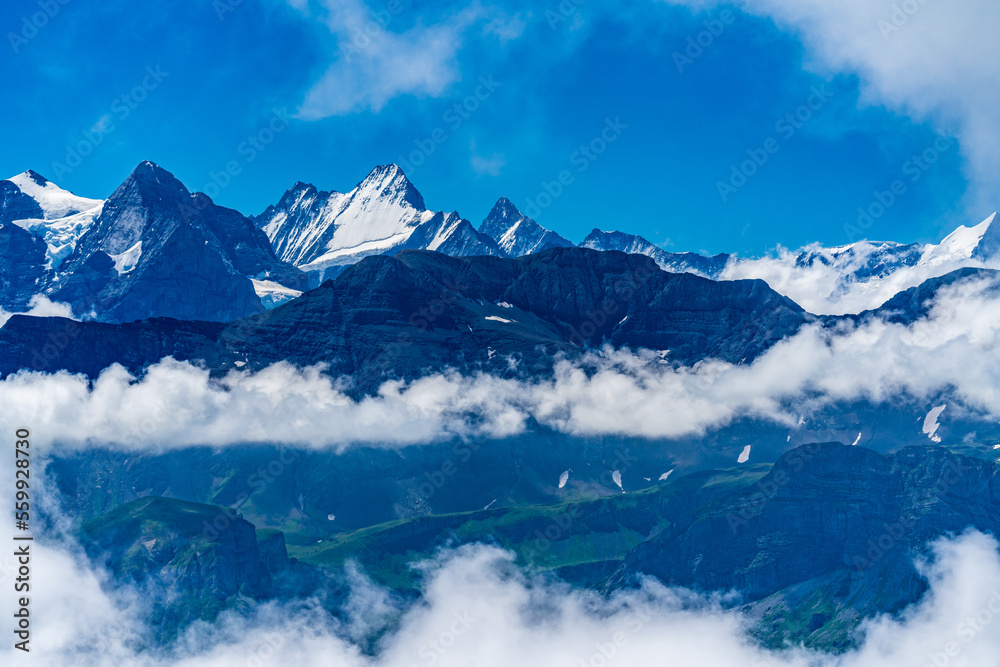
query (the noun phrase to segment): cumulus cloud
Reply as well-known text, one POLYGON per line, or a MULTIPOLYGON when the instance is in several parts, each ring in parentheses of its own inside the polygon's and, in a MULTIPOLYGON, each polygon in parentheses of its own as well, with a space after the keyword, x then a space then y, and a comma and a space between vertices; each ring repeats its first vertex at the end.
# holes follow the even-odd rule
POLYGON ((419 22, 405 30, 397 27, 405 21, 400 15, 405 11, 413 11, 401 2, 390 2, 372 9, 360 0, 323 0, 326 13, 323 22, 339 42, 339 50, 328 69, 309 91, 299 111, 300 118, 314 120, 368 109, 378 112, 391 100, 400 95, 438 97, 462 77, 457 57, 464 45, 471 28, 490 18, 481 31, 505 43, 520 36, 525 24, 518 16, 508 17, 489 11, 476 2, 434 23, 419 22))
MULTIPOLYGON (((34 295, 29 303, 29 310, 19 314, 41 317, 60 317, 74 319, 71 306, 65 303, 52 301, 43 295, 34 295)), ((9 312, 0 307, 0 328, 2 328, 6 323, 15 313, 9 312)))
MULTIPOLYGON (((748 618, 722 604, 723 597, 700 595, 648 581, 638 590, 624 591, 606 597, 520 572, 514 565, 513 555, 493 547, 475 545, 444 553, 424 566, 425 576, 420 603, 392 611, 396 622, 371 653, 363 652, 350 636, 350 617, 380 606, 380 597, 369 584, 358 593, 372 603, 356 602, 345 620, 335 621, 317 605, 264 603, 246 616, 225 614, 213 624, 198 623, 167 650, 153 650, 146 641, 143 602, 126 588, 113 589, 75 552, 53 545, 36 544, 38 583, 32 602, 36 617, 31 658, 39 667, 71 664, 181 666, 283 665, 357 667, 409 667, 416 665, 503 667, 514 665, 565 667, 654 664, 753 665, 760 667, 878 667, 933 664, 944 655, 949 665, 992 667, 1000 650, 1000 634, 994 630, 1000 611, 1000 560, 995 539, 973 533, 934 544, 932 561, 922 567, 931 587, 925 598, 896 618, 876 618, 866 624, 862 646, 839 657, 795 648, 776 651, 761 649, 748 635, 748 618)), ((12 663, 14 654, 9 642, 0 647, 0 659, 12 663)))
POLYGON ((386 382, 375 395, 356 400, 344 392, 346 380, 327 377, 319 368, 299 369, 283 362, 258 372, 233 372, 221 379, 212 379, 206 370, 170 359, 162 360, 138 380, 119 366, 110 367, 93 383, 78 375, 20 372, 0 381, 0 429, 31 425, 40 444, 67 449, 99 445, 142 450, 204 445, 217 446, 258 442, 341 448, 355 443, 409 445, 456 438, 502 438, 522 433, 533 420, 561 432, 576 435, 621 434, 653 438, 672 438, 700 434, 748 415, 794 425, 800 418, 835 402, 861 399, 876 404, 903 399, 921 405, 956 400, 949 414, 1000 416, 1000 295, 994 280, 977 276, 940 289, 927 316, 908 326, 877 320, 828 328, 815 324, 778 343, 750 365, 707 360, 688 368, 669 364, 669 353, 605 349, 575 361, 559 360, 551 377, 522 380, 448 371, 409 382, 386 382))
POLYGON ((983 241, 995 220, 995 215, 974 227, 960 227, 938 244, 925 244, 921 246, 904 246, 892 243, 859 242, 848 246, 825 248, 818 244, 812 244, 796 251, 779 248, 771 255, 758 258, 731 257, 718 278, 723 280, 762 279, 774 290, 790 298, 811 313, 838 315, 857 313, 877 308, 900 292, 962 268, 979 268, 1000 269, 1000 258, 990 255, 981 256, 975 251, 990 240, 983 241), (872 272, 872 268, 887 263, 885 270, 872 272), (911 253, 911 263, 899 261, 911 253))
MULTIPOLYGON (((863 100, 868 104, 881 105, 920 121, 930 121, 942 130, 953 130, 959 138, 974 190, 971 206, 978 211, 995 209, 995 184, 1000 176, 1000 126, 996 121, 1000 102, 1000 46, 993 31, 1000 22, 1000 4, 987 0, 948 3, 931 0, 848 0, 832 3, 821 0, 745 0, 735 3, 750 14, 772 18, 779 27, 799 35, 807 51, 810 66, 822 72, 857 74, 862 85, 863 100)), ((720 4, 712 0, 662 0, 671 3, 701 9, 720 4)))

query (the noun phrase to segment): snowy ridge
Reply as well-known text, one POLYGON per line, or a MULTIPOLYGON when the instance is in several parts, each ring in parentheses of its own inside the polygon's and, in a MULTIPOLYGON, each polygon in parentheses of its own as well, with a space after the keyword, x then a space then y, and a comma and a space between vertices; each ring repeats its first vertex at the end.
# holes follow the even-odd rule
POLYGON ((422 197, 397 165, 378 166, 360 183, 348 193, 322 192, 301 182, 289 190, 276 207, 271 207, 257 218, 257 223, 270 240, 279 258, 317 276, 321 282, 328 270, 352 264, 366 256, 390 253, 407 248, 420 248, 458 254, 471 250, 477 254, 491 254, 483 242, 489 240, 477 238, 471 226, 456 213, 444 214, 426 210, 422 197))
POLYGON ((21 192, 35 201, 43 212, 43 218, 28 218, 12 221, 16 224, 44 240, 47 247, 47 268, 57 270, 65 259, 74 249, 78 240, 86 232, 101 213, 105 201, 80 197, 55 185, 33 171, 29 170, 9 179, 21 192))
POLYGON ((302 295, 301 291, 292 289, 273 281, 263 280, 251 279, 256 293, 266 308, 270 309, 289 301, 302 295))
POLYGON ((908 244, 862 241, 850 245, 828 248, 813 244, 795 252, 780 248, 772 256, 746 259, 733 257, 715 278, 727 280, 746 279, 762 279, 773 289, 790 298, 808 311, 819 314, 840 315, 860 312, 878 307, 900 292, 960 268, 1000 268, 1000 255, 985 248, 986 236, 1000 232, 991 228, 996 213, 974 227, 961 226, 937 244, 908 244))
POLYGON ((45 220, 55 220, 93 209, 103 204, 103 200, 90 199, 77 196, 57 186, 35 172, 30 170, 7 179, 18 187, 23 193, 36 201, 42 209, 45 220))
POLYGON ((502 197, 495 205, 480 227, 478 231, 492 238, 508 256, 523 256, 555 247, 573 247, 572 243, 561 236, 543 227, 533 220, 523 215, 509 199, 502 197))

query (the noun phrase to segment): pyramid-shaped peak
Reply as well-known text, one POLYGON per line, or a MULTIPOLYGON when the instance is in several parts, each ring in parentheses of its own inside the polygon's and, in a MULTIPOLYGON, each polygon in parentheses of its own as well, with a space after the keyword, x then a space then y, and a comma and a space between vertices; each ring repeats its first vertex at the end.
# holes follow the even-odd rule
POLYGON ((426 209, 422 196, 408 179, 403 171, 397 164, 389 164, 376 166, 356 188, 356 192, 363 193, 368 196, 407 204, 413 208, 420 210, 426 209))
POLYGON ((319 194, 319 190, 314 185, 300 181, 297 181, 294 185, 285 192, 277 205, 278 209, 286 210, 302 200, 319 194))
POLYGON ((488 217, 494 219, 498 218, 511 219, 518 219, 525 217, 511 200, 504 196, 499 199, 491 211, 488 217))
POLYGON ((130 181, 135 182, 145 187, 158 187, 181 191, 187 193, 185 186, 170 172, 151 161, 147 160, 141 162, 133 169, 127 182, 130 181))
POLYGON ((133 170, 131 175, 140 177, 149 176, 159 176, 164 175, 173 178, 172 174, 155 163, 148 160, 144 160, 137 165, 133 170))
POLYGON ((973 257, 979 259, 991 259, 1000 256, 1000 224, 996 220, 997 213, 995 212, 990 216, 975 229, 981 232, 977 246, 973 252, 973 257))

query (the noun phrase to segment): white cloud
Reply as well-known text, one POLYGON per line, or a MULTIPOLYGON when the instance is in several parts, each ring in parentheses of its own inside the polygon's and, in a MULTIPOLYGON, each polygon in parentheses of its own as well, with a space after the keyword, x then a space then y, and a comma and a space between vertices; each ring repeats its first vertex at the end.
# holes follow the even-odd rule
POLYGON ((954 403, 954 418, 978 410, 1000 419, 1000 294, 994 281, 975 277, 941 289, 927 317, 909 326, 877 321, 828 329, 813 324, 780 342, 751 364, 735 365, 711 359, 690 367, 675 367, 662 361, 659 351, 610 351, 591 354, 578 364, 559 360, 553 377, 529 381, 445 372, 407 383, 387 382, 376 395, 357 401, 344 394, 342 380, 331 380, 315 368, 297 369, 283 362, 257 373, 234 372, 217 381, 196 366, 167 359, 152 367, 139 382, 118 365, 107 370, 91 385, 81 376, 20 372, 0 381, 0 429, 32 424, 40 444, 72 448, 101 444, 140 450, 201 445, 218 446, 260 441, 336 449, 356 443, 406 445, 464 437, 505 437, 524 432, 531 418, 552 429, 575 435, 624 434, 655 439, 697 435, 745 416, 761 417, 792 425, 803 415, 837 401, 867 400, 875 404, 909 399, 922 414, 942 402, 954 403))
POLYGON ((360 0, 324 0, 328 12, 324 22, 339 43, 339 51, 329 68, 308 93, 299 111, 299 117, 312 120, 369 109, 376 112, 397 96, 408 95, 435 97, 442 95, 462 77, 457 56, 464 46, 471 27, 492 16, 483 31, 504 43, 520 36, 524 24, 519 17, 499 18, 477 2, 438 21, 426 25, 421 21, 406 29, 399 29, 401 11, 414 11, 401 3, 390 3, 372 10, 360 0))
POLYGON ((40 317, 60 317, 74 319, 71 306, 65 303, 55 302, 42 295, 36 295, 29 301, 29 310, 22 313, 12 313, 0 308, 0 327, 1 329, 14 314, 21 314, 40 317))
POLYGON ((470 144, 471 157, 470 158, 470 166, 476 174, 485 175, 498 176, 506 163, 504 155, 500 153, 494 153, 489 156, 484 156, 479 153, 477 149, 477 142, 474 139, 470 144))
MULTIPOLYGON (((1000 566, 995 539, 974 533, 936 543, 934 562, 923 567, 932 588, 923 600, 896 618, 882 617, 867 624, 867 637, 860 647, 837 657, 798 649, 768 652, 749 639, 747 618, 720 606, 718 597, 706 597, 647 581, 642 588, 605 597, 546 580, 528 577, 514 568, 512 555, 493 547, 471 546, 444 553, 428 565, 421 603, 402 611, 385 608, 382 594, 363 584, 343 623, 332 619, 316 605, 262 604, 246 618, 227 613, 213 624, 197 623, 165 654, 139 648, 147 630, 140 621, 148 610, 128 588, 111 591, 101 585, 103 574, 80 562, 78 552, 36 543, 35 562, 38 581, 32 600, 35 616, 32 663, 44 667, 69 664, 220 667, 238 665, 280 665, 358 667, 409 667, 413 665, 504 667, 511 665, 544 666, 680 664, 791 667, 877 667, 932 664, 935 657, 951 649, 947 664, 971 667, 993 667, 1000 650, 1000 635, 994 628, 1000 614, 1000 566), (378 644, 374 654, 364 654, 351 638, 352 616, 385 610, 399 622, 378 644)), ((0 646, 0 660, 13 664, 14 652, 9 641, 0 646)))
POLYGON ((773 254, 758 258, 731 258, 719 276, 719 280, 762 279, 777 292, 790 298, 810 313, 835 315, 854 314, 877 308, 902 291, 962 268, 981 268, 1000 269, 1000 258, 979 259, 970 257, 974 248, 967 249, 969 253, 935 257, 941 246, 928 244, 919 249, 923 258, 914 265, 898 265, 883 274, 857 278, 883 249, 884 244, 862 242, 848 247, 824 248, 817 243, 796 251, 779 248, 773 254), (802 257, 812 258, 804 263, 802 257))
MULTIPOLYGON (((1000 4, 989 0, 967 0, 959 3, 936 0, 843 0, 835 3, 824 0, 746 0, 735 3, 749 13, 772 18, 779 27, 799 35, 808 52, 809 66, 821 72, 842 72, 858 74, 862 85, 863 100, 935 125, 942 130, 952 129, 960 139, 974 191, 970 210, 993 210, 996 206, 995 184, 1000 180, 1000 125, 997 121, 1000 107, 1000 48, 994 29, 1000 22, 1000 4)), ((699 9, 719 4, 711 0, 663 0, 699 9)))

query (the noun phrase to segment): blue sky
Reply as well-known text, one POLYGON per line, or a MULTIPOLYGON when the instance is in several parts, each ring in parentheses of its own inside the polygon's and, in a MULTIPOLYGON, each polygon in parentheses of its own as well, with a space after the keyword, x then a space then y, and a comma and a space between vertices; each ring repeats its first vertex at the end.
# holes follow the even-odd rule
POLYGON ((578 242, 594 227, 635 232, 669 249, 758 254, 779 244, 794 248, 813 241, 839 245, 854 240, 845 228, 898 179, 906 190, 865 233, 872 238, 902 241, 937 240, 958 223, 977 223, 993 211, 970 205, 969 132, 945 114, 908 113, 906 106, 871 95, 864 68, 818 66, 814 45, 782 20, 709 3, 702 9, 650 1, 616 3, 594 0, 477 3, 335 0, 191 0, 85 3, 74 0, 4 2, 0 74, 8 91, 0 115, 7 130, 0 172, 6 176, 31 168, 82 196, 105 197, 144 158, 157 162, 195 190, 207 190, 221 204, 256 215, 299 179, 326 189, 348 190, 378 163, 401 162, 431 209, 457 210, 477 225, 502 194, 550 228, 578 242), (939 133, 956 136, 927 168, 914 168, 911 157, 934 147, 939 133), (87 155, 77 159, 69 149, 83 142, 87 155), (733 178, 734 165, 751 176, 733 178), (221 176, 231 162, 238 174, 221 176))

